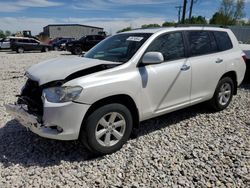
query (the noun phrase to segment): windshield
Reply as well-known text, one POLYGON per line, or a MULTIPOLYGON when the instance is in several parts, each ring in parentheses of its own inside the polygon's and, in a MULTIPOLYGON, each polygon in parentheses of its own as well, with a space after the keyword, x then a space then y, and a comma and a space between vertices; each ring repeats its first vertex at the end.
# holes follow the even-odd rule
POLYGON ((83 56, 89 58, 93 59, 97 59, 115 62, 120 62, 124 63, 131 59, 132 57, 143 44, 152 34, 150 33, 127 33, 123 34, 120 34, 112 36, 107 39, 99 44, 94 48, 87 53, 83 56))

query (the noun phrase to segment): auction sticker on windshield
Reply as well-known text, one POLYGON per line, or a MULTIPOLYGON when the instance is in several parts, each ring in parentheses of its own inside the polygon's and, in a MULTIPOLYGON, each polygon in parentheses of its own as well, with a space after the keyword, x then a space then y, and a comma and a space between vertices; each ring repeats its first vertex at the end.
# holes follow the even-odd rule
POLYGON ((142 37, 130 36, 128 39, 127 37, 127 41, 134 41, 139 42, 144 38, 142 37))

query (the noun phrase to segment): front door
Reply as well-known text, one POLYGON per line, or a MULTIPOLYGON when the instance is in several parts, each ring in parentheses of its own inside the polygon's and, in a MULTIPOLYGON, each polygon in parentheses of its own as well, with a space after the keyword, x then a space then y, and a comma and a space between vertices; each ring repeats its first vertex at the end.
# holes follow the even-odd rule
POLYGON ((187 105, 189 105, 190 100, 191 84, 191 68, 186 58, 182 32, 176 32, 172 33, 166 34, 160 36, 153 41, 150 45, 146 51, 148 52, 152 51, 161 52, 165 59, 163 63, 154 65, 148 65, 138 68, 142 78, 142 88, 143 92, 141 100, 142 100, 142 108, 144 112, 143 116, 145 117, 159 114, 169 112, 187 105))

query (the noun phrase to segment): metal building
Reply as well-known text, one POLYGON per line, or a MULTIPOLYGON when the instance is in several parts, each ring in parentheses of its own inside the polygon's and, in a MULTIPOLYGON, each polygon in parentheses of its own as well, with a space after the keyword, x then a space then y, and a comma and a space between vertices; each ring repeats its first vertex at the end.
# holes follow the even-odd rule
POLYGON ((244 43, 250 43, 250 26, 229 26, 229 27, 233 32, 239 41, 242 41, 244 43))
POLYGON ((48 25, 43 28, 43 33, 53 39, 59 37, 65 37, 78 39, 85 35, 95 35, 103 31, 103 28, 91 26, 84 25, 78 24, 51 24, 53 25, 48 25))

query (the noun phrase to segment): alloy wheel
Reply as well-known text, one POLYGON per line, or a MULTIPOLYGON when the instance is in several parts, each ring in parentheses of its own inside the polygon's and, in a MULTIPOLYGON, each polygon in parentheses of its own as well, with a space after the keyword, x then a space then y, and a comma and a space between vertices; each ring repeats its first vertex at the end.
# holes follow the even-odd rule
POLYGON ((220 105, 225 106, 229 101, 231 97, 232 89, 231 85, 229 83, 225 83, 221 85, 218 95, 218 98, 220 105))
POLYGON ((98 121, 95 132, 95 136, 98 143, 103 146, 108 147, 114 146, 116 144, 122 139, 125 133, 126 126, 126 122, 125 119, 120 113, 116 112, 112 112, 107 114, 106 114, 98 121))

